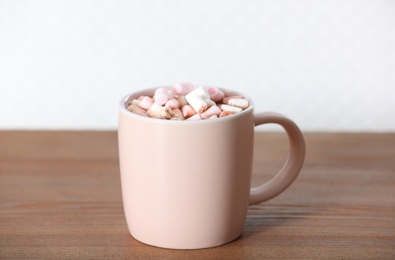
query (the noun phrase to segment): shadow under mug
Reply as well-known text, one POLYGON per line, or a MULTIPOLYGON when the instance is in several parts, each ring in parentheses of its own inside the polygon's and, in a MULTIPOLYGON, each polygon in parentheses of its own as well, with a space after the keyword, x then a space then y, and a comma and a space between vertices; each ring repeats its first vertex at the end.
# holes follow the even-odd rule
POLYGON ((145 117, 129 112, 126 108, 127 102, 142 95, 153 95, 156 88, 129 94, 120 101, 119 112, 118 138, 123 202, 126 219, 129 231, 134 238, 144 243, 158 247, 178 249, 195 249, 212 247, 222 245, 234 240, 241 235, 249 206, 269 200, 282 192, 294 181, 302 167, 305 155, 305 145, 303 135, 295 123, 283 115, 271 112, 254 114, 254 105, 251 99, 238 92, 222 89, 228 95, 241 95, 249 100, 250 106, 243 111, 234 115, 222 118, 193 121, 164 120, 145 117), (253 161, 254 127, 267 123, 278 124, 284 128, 289 138, 290 146, 290 153, 282 169, 269 181, 257 187, 250 188, 253 161))

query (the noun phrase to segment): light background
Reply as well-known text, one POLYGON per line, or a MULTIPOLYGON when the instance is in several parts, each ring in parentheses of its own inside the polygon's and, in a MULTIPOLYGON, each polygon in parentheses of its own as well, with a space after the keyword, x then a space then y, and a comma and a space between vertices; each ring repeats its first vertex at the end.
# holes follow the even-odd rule
POLYGON ((117 107, 119 99, 128 93, 145 88, 185 81, 228 88, 244 92, 255 100, 257 111, 275 111, 288 115, 305 131, 395 131, 395 1, 259 1, 195 0, 184 1, 168 0, 146 1, 8 1, 0 0, 0 129, 117 129, 117 107))

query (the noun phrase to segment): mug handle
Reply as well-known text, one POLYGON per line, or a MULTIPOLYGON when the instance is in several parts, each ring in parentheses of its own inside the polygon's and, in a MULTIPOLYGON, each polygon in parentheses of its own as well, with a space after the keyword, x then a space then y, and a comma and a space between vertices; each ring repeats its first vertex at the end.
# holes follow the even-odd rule
POLYGON ((289 187, 296 178, 300 171, 304 162, 305 154, 305 144, 303 136, 297 125, 292 121, 286 117, 280 114, 272 112, 258 113, 254 117, 255 126, 271 123, 278 124, 284 128, 288 136, 290 144, 290 152, 286 161, 282 168, 272 179, 265 183, 250 190, 250 196, 249 205, 257 204, 266 201, 275 197, 289 187))

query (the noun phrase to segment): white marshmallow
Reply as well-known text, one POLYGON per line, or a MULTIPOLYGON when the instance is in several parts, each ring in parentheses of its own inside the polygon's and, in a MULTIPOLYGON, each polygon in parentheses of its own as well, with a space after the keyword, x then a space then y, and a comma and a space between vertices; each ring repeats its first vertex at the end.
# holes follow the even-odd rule
POLYGON ((163 107, 159 105, 156 103, 154 103, 147 112, 147 113, 150 117, 157 118, 161 118, 170 119, 172 116, 171 110, 167 107, 163 107))
POLYGON ((127 109, 132 112, 139 115, 147 117, 148 116, 145 110, 139 107, 135 104, 132 104, 128 106, 127 109))
POLYGON ((222 112, 223 111, 235 113, 238 113, 244 110, 241 108, 229 105, 222 104, 218 106, 221 108, 222 112))
POLYGON ((216 103, 210 99, 205 99, 206 104, 207 102, 208 107, 216 106, 216 103))
POLYGON ((138 106, 140 104, 141 100, 135 99, 133 99, 130 104, 130 105, 134 105, 138 106))
POLYGON ((233 96, 224 97, 223 99, 223 103, 228 104, 228 101, 231 99, 239 99, 243 98, 242 96, 238 95, 235 95, 233 96))
POLYGON ((249 105, 249 101, 246 99, 231 99, 228 101, 228 105, 239 107, 243 109, 246 109, 249 105))
POLYGON ((210 99, 210 97, 207 91, 202 87, 199 87, 195 89, 188 94, 186 96, 187 99, 187 96, 200 96, 203 100, 208 99, 210 99))
POLYGON ((184 116, 183 115, 181 110, 179 109, 174 109, 172 110, 173 116, 172 115, 171 120, 185 120, 184 116))
POLYGON ((200 114, 206 110, 208 106, 204 99, 201 98, 203 97, 196 95, 190 95, 192 92, 185 97, 190 106, 195 110, 195 112, 200 114))

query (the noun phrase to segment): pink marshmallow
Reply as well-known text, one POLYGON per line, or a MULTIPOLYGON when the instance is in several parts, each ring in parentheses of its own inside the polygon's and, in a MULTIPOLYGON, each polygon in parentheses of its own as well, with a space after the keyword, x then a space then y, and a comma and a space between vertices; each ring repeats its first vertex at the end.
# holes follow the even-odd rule
POLYGON ((222 111, 219 116, 220 118, 223 117, 229 116, 235 114, 233 112, 227 111, 222 111))
POLYGON ((198 114, 197 114, 193 115, 193 116, 188 118, 187 120, 200 120, 203 118, 198 114))
POLYGON ((182 110, 182 113, 185 118, 188 118, 196 114, 195 110, 189 105, 184 105, 186 106, 183 106, 181 110, 182 110))
POLYGON ((225 96, 223 91, 216 87, 209 87, 208 86, 207 91, 209 94, 211 100, 215 102, 219 102, 223 100, 224 96, 225 96))
POLYGON ((174 95, 172 91, 173 90, 167 89, 167 93, 168 99, 170 99, 174 98, 174 95))
POLYGON ((165 106, 168 107, 173 110, 174 109, 178 109, 180 107, 179 103, 176 99, 172 98, 173 99, 169 99, 166 103, 165 106))
POLYGON ((161 105, 161 106, 165 105, 168 100, 168 91, 165 87, 161 87, 156 90, 153 98, 154 98, 156 104, 161 105))
POLYGON ((151 107, 154 102, 153 98, 146 96, 144 96, 139 103, 138 106, 146 110, 147 110, 151 107))
POLYGON ((219 116, 222 111, 218 106, 212 106, 200 115, 204 119, 210 118, 210 117, 214 115, 219 116))
POLYGON ((185 95, 189 93, 195 89, 195 88, 194 84, 187 82, 183 82, 185 83, 178 83, 174 85, 172 89, 175 96, 176 95, 185 95))
POLYGON ((142 95, 138 97, 138 101, 139 99, 140 101, 144 99, 145 97, 149 97, 148 96, 142 95))

